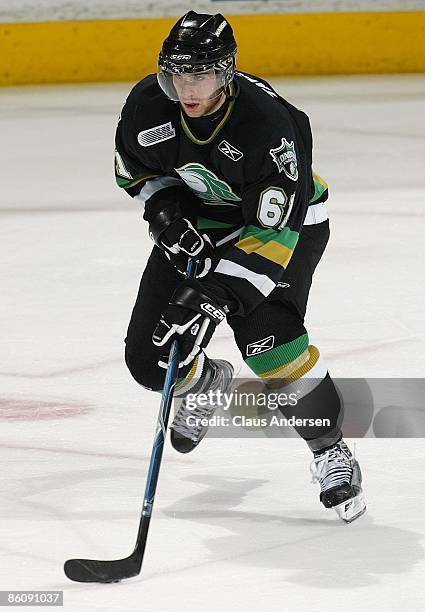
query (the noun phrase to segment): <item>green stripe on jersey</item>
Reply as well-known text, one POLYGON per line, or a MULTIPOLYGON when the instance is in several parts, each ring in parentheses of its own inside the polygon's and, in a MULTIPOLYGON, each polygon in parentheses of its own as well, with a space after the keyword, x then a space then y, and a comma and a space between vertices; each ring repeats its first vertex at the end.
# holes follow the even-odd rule
POLYGON ((116 176, 116 182, 118 186, 118 187, 123 188, 131 186, 131 185, 134 181, 134 179, 126 179, 119 176, 116 176))
POLYGON ((223 229, 235 227, 235 225, 215 220, 210 219, 203 217, 197 217, 197 228, 198 230, 218 228, 223 228, 223 229))
POLYGON ((281 231, 277 231, 272 228, 264 229, 249 225, 243 229, 239 239, 240 241, 245 238, 252 237, 264 244, 265 244, 272 240, 292 250, 295 248, 299 237, 299 233, 285 226, 281 231))
POLYGON ((319 200, 327 189, 328 189, 328 186, 323 179, 314 173, 313 174, 313 178, 315 191, 313 197, 310 199, 309 204, 312 204, 319 200))

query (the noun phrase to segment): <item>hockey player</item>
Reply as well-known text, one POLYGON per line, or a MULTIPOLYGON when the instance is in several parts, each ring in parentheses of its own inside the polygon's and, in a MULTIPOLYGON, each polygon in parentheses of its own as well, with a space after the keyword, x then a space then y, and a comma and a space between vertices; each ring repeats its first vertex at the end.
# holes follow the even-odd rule
MULTIPOLYGON (((286 417, 329 419, 331 426, 295 427, 313 452, 313 480, 321 484, 320 500, 328 508, 333 507, 344 521, 350 522, 365 512, 359 465, 342 439, 339 420, 341 410, 339 397, 318 349, 310 344, 304 320, 312 276, 328 242, 329 226, 325 203, 328 196, 327 185, 312 169, 312 139, 308 117, 277 94, 265 80, 235 70, 236 44, 230 24, 222 15, 197 14, 191 10, 174 25, 159 54, 158 74, 145 77, 130 92, 117 126, 115 166, 117 183, 144 207, 144 214, 154 246, 144 272, 126 337, 126 362, 134 378, 146 388, 161 391, 165 375, 166 357, 173 338, 178 336, 182 350, 175 396, 184 398, 189 392, 226 391, 234 370, 228 361, 209 359, 204 351, 218 324, 226 318, 242 356, 252 371, 274 389, 294 384, 299 394, 297 405, 281 408, 286 417), (188 257, 197 261, 197 279, 183 279, 188 257)), ((196 447, 208 429, 192 416, 210 417, 216 406, 199 406, 190 411, 183 400, 171 426, 171 443, 179 452, 188 452, 196 447)))

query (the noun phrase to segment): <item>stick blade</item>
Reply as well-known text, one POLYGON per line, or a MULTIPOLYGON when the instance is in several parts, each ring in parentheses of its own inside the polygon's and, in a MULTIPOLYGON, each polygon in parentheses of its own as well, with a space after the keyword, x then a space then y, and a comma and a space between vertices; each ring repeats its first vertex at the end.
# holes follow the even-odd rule
POLYGON ((107 560, 71 559, 66 561, 64 565, 64 570, 65 574, 70 580, 78 582, 86 582, 109 583, 116 582, 136 576, 140 573, 141 564, 133 553, 128 557, 123 559, 106 561, 107 560))

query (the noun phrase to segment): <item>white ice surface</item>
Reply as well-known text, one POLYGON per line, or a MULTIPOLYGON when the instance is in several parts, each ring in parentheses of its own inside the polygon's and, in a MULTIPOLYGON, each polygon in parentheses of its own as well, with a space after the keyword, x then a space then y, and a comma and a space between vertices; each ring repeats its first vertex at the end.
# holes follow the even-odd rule
MULTIPOLYGON (((123 338, 150 244, 137 206, 114 186, 111 161, 116 118, 129 88, 128 84, 8 89, 0 91, 1 256, 0 365, 0 589, 64 589, 66 610, 74 611, 253 611, 259 609, 293 611, 423 610, 424 589, 424 440, 357 440, 357 453, 364 472, 369 513, 348 527, 319 504, 317 488, 309 483, 309 452, 301 440, 242 439, 234 440, 207 439, 192 455, 180 456, 166 445, 142 577, 117 585, 81 585, 68 582, 61 571, 64 559, 74 556, 112 558, 128 555, 134 545, 159 398, 137 386, 122 362, 123 338)), ((276 82, 283 95, 308 112, 315 132, 315 167, 331 186, 332 240, 314 278, 307 321, 311 338, 320 348, 334 376, 424 376, 425 324, 423 305, 425 154, 425 76, 281 80, 276 82)), ((219 327, 209 354, 228 357, 241 364, 228 327, 219 327)))

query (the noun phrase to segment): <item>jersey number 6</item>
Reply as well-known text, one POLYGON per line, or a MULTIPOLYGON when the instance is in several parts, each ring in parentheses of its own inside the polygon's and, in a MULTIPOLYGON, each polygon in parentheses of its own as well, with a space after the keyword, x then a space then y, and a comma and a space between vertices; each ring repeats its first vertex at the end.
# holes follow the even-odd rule
POLYGON ((292 207, 295 196, 294 193, 289 200, 289 202, 286 194, 283 189, 276 187, 269 187, 260 194, 260 199, 257 214, 259 220, 263 227, 270 228, 272 227, 279 230, 285 225, 292 207))

